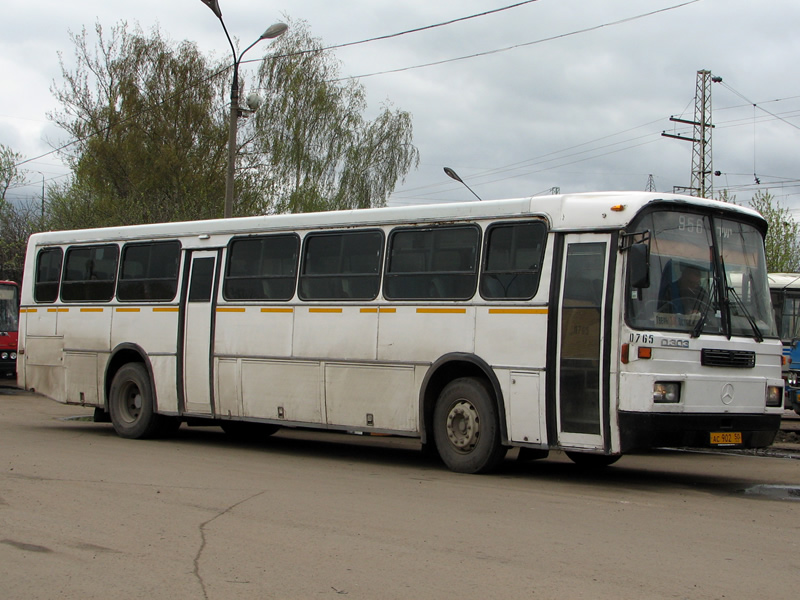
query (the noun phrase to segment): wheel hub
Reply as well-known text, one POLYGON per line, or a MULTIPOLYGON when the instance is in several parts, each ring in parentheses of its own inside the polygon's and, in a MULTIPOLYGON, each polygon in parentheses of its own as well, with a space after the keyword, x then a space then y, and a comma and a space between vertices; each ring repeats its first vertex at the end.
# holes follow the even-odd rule
POLYGON ((477 444, 480 433, 480 427, 479 416, 474 406, 469 402, 465 400, 460 400, 453 405, 448 414, 447 421, 447 435, 450 441, 455 447, 463 452, 470 452, 477 444))

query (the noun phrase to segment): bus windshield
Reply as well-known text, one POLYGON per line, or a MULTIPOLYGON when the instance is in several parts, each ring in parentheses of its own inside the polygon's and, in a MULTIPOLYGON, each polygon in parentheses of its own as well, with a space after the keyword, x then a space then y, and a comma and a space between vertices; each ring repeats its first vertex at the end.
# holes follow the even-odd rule
POLYGON ((777 336, 770 300, 762 234, 750 224, 730 218, 678 211, 648 212, 631 225, 631 232, 649 232, 650 256, 649 288, 627 288, 627 321, 633 327, 641 329, 687 332, 696 337, 702 334, 751 337, 758 340, 777 336))
POLYGON ((18 289, 16 285, 0 283, 0 331, 5 332, 18 332, 18 312, 19 308, 18 295, 18 289))

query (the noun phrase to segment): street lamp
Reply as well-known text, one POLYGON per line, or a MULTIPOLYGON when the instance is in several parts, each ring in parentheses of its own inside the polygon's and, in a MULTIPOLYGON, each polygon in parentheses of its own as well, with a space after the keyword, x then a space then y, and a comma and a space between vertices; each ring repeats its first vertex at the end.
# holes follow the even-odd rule
POLYGON ((452 179, 461 183, 480 201, 482 200, 461 178, 453 169, 448 167, 444 167, 444 171, 446 175, 452 179))
POLYGON ((284 23, 276 23, 270 26, 260 37, 237 56, 235 47, 225 25, 219 5, 218 0, 200 0, 213 11, 221 23, 232 50, 234 63, 234 68, 230 99, 230 114, 228 148, 228 159, 226 183, 226 191, 224 211, 224 218, 230 218, 233 214, 234 182, 237 132, 239 112, 239 90, 238 73, 239 65, 245 53, 262 40, 276 38, 283 34, 289 27, 284 23))

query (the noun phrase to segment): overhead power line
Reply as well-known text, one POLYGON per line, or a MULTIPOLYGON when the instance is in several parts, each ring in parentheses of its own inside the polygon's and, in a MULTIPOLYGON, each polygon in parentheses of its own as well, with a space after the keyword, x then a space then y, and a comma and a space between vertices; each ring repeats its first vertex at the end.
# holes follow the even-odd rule
POLYGON ((686 2, 641 14, 562 34, 510 46, 462 56, 411 66, 336 79, 332 81, 338 81, 350 79, 358 79, 401 72, 456 62, 509 51, 520 48, 565 38, 598 30, 630 22, 690 5, 702 0, 688 0, 686 2))

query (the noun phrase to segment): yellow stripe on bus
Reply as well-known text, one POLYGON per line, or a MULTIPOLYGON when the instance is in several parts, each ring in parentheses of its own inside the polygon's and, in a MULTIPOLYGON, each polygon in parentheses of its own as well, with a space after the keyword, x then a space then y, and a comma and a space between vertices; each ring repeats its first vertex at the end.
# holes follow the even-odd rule
POLYGON ((141 309, 137 307, 118 307, 114 310, 117 312, 126 312, 137 313, 141 311, 141 309))
POLYGON ((34 313, 38 312, 38 309, 36 308, 26 308, 28 309, 23 308, 19 311, 22 313, 34 313))
POLYGON ((99 312, 103 312, 104 310, 103 308, 95 307, 83 307, 85 308, 80 308, 80 312, 90 312, 94 313, 99 312))
POLYGON ((290 307, 285 308, 275 307, 271 307, 267 308, 261 308, 261 313, 293 313, 294 309, 290 307))
POLYGON ((360 310, 361 313, 378 313, 378 307, 362 307, 360 310))
POLYGON ((342 313, 344 309, 340 308, 309 308, 309 313, 342 313))
POLYGON ((177 307, 153 307, 152 311, 155 312, 179 312, 179 308, 177 307))
POLYGON ((490 308, 488 312, 492 314, 548 314, 548 308, 490 308))
POLYGON ((69 308, 48 308, 47 311, 50 312, 54 313, 58 313, 65 312, 63 313, 69 312, 69 308))
POLYGON ((393 307, 381 307, 379 310, 380 313, 396 313, 397 309, 393 307))
POLYGON ((246 308, 244 307, 217 307, 216 312, 240 313, 242 313, 246 312, 246 308))
POLYGON ((416 311, 419 314, 466 314, 466 308, 417 308, 416 311))

